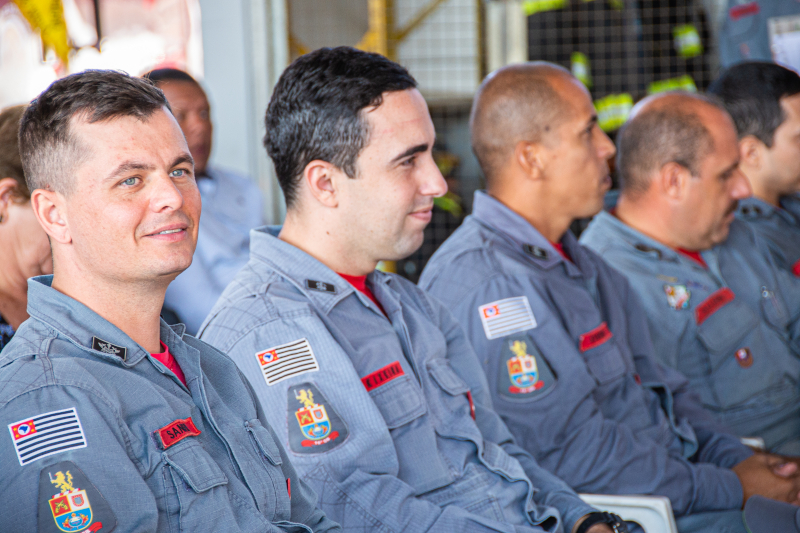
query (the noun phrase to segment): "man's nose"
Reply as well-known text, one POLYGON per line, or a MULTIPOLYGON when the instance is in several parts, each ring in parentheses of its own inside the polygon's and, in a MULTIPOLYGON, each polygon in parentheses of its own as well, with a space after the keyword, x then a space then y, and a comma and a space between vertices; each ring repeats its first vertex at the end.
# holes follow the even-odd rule
POLYGON ((732 176, 731 195, 732 198, 737 200, 746 198, 752 195, 752 188, 746 176, 737 168, 732 176))

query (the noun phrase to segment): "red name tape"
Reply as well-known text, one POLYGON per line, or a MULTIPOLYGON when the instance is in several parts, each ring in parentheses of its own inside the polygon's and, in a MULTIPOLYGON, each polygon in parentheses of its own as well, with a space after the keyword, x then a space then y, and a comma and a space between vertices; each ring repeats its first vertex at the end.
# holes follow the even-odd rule
POLYGON ((608 328, 607 323, 603 322, 599 326, 588 332, 580 336, 579 341, 579 348, 581 352, 583 352, 599 346, 603 344, 613 337, 612 333, 608 328))
POLYGON ((731 289, 725 287, 713 293, 705 300, 696 307, 695 312, 697 326, 701 324, 722 307, 735 299, 735 295, 731 289))
POLYGON ((793 274, 797 277, 800 277, 800 260, 799 260, 793 265, 792 270, 793 274))
POLYGON ((186 419, 177 420, 161 428, 156 431, 160 438, 164 449, 166 449, 187 437, 200 435, 201 433, 195 426, 190 416, 186 419))
POLYGON ((745 17, 754 15, 760 13, 760 5, 756 2, 752 2, 740 5, 729 8, 729 14, 731 19, 735 21, 745 17))
POLYGON ((368 392, 404 374, 402 367, 398 360, 362 378, 362 382, 368 392))

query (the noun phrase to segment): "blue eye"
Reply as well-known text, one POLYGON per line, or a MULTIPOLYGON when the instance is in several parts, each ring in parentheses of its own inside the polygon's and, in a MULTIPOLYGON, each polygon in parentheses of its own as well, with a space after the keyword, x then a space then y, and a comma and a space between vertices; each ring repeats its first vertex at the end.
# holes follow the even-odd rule
POLYGON ((132 177, 123 181, 122 184, 128 186, 132 186, 136 184, 136 182, 137 178, 132 177))
POLYGON ((187 175, 187 171, 184 169, 176 169, 171 172, 171 176, 174 177, 182 177, 186 175, 187 175))

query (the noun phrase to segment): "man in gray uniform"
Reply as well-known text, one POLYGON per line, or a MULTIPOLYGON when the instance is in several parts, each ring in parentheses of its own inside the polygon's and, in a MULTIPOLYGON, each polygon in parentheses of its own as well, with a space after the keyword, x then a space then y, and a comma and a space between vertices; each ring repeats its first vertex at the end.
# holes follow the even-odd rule
POLYGON ((753 196, 741 200, 736 213, 738 218, 748 223, 768 245, 778 266, 791 272, 795 277, 800 277, 800 157, 800 75, 775 63, 759 62, 737 64, 724 72, 709 86, 709 92, 719 97, 735 123, 739 139, 740 169, 747 178, 753 191, 753 196))
MULTIPOLYGON (((779 477, 772 470, 782 459, 764 455, 756 456, 716 424, 682 375, 657 363, 642 309, 624 278, 579 244, 568 229, 572 221, 598 213, 610 184, 607 159, 614 154, 614 145, 599 128, 591 99, 584 86, 563 68, 542 62, 505 67, 485 80, 476 96, 471 117, 472 145, 487 179, 488 191, 476 193, 473 213, 435 254, 423 272, 420 284, 447 305, 466 331, 486 371, 495 406, 521 444, 545 466, 579 491, 665 495, 670 498, 681 531, 743 531, 740 508, 749 495, 759 493, 788 501, 798 500, 797 481, 779 477)), ((782 475, 796 470, 791 463, 778 469, 782 475)))
POLYGON ((0 421, 8 430, 0 439, 0 462, 3 466, 0 505, 2 531, 78 532, 211 531, 340 531, 316 506, 316 496, 298 477, 247 384, 229 357, 158 319, 167 284, 192 261, 200 212, 200 197, 194 180, 192 156, 162 93, 146 81, 111 71, 89 71, 56 81, 30 105, 20 124, 20 151, 36 217, 50 238, 54 259, 54 275, 30 279, 27 319, 0 356, 0 421))
POLYGON ((374 270, 379 261, 405 258, 422 244, 424 226, 430 221, 433 199, 446 193, 446 185, 431 156, 435 135, 427 106, 407 70, 381 56, 343 47, 316 51, 299 58, 282 73, 267 110, 265 143, 288 203, 284 227, 264 228, 252 232, 250 261, 225 291, 201 331, 201 337, 231 356, 251 383, 300 472, 321 496, 321 507, 348 530, 459 532, 610 531, 607 516, 584 504, 568 486, 541 467, 517 445, 491 405, 485 378, 462 330, 443 307, 405 279, 374 270))
POLYGON ((623 188, 615 211, 599 213, 580 240, 624 274, 641 301, 659 361, 686 374, 708 410, 738 436, 762 437, 772 452, 800 455, 800 346, 800 281, 774 264, 767 248, 748 225, 733 219, 738 201, 750 196, 750 186, 739 168, 739 151, 734 124, 724 109, 703 96, 675 93, 648 99, 640 103, 620 135, 618 163, 623 188))

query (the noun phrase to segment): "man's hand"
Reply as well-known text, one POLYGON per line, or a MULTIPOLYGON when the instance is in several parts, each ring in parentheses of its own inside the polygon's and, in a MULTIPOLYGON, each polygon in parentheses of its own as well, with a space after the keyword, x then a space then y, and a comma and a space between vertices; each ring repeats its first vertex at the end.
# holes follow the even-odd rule
POLYGON ((784 458, 770 454, 758 453, 734 466, 732 470, 736 473, 743 488, 743 504, 753 495, 759 495, 792 504, 800 505, 800 474, 795 463, 787 462, 784 458))

